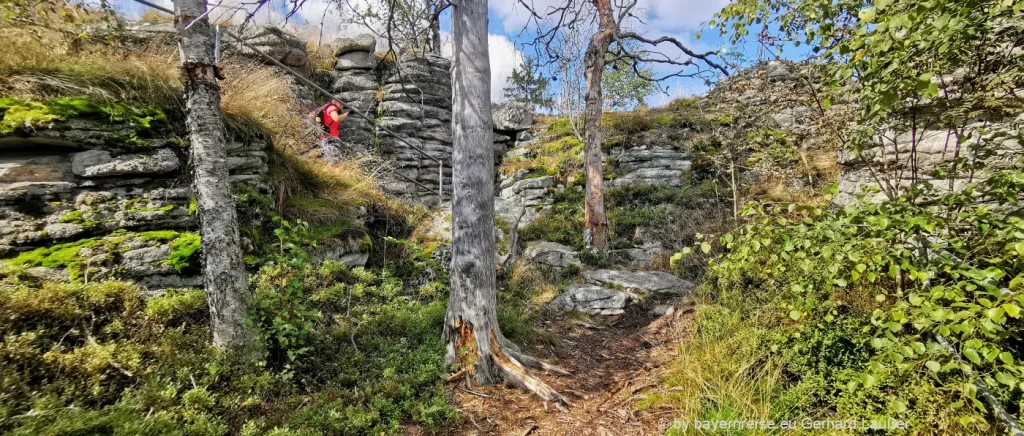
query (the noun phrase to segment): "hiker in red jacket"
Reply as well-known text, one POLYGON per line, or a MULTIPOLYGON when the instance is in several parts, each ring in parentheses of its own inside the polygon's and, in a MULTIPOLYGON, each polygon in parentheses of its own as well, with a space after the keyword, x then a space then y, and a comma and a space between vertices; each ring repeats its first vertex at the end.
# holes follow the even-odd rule
POLYGON ((341 142, 339 138, 339 130, 340 124, 348 118, 350 112, 355 111, 354 107, 343 112, 345 106, 337 100, 333 100, 323 107, 316 116, 317 122, 323 131, 319 144, 324 158, 330 162, 334 163, 340 160, 340 150, 341 142))

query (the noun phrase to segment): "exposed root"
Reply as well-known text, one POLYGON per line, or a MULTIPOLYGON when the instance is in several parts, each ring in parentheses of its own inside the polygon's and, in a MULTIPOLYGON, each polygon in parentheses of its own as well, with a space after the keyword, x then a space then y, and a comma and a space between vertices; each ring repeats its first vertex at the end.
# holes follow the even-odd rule
POLYGON ((505 349, 506 353, 512 358, 518 361, 523 365, 530 368, 551 372, 563 376, 569 376, 573 375, 569 372, 556 366, 552 365, 521 352, 506 348, 505 349))
POLYGON ((490 343, 482 344, 478 343, 473 324, 460 318, 455 318, 453 325, 455 332, 454 343, 449 346, 450 359, 446 359, 457 371, 447 378, 447 382, 455 382, 464 377, 466 384, 465 391, 476 394, 472 389, 471 382, 472 375, 483 376, 477 381, 488 382, 502 380, 511 385, 525 389, 542 398, 546 402, 553 402, 561 411, 570 404, 568 400, 544 382, 527 371, 526 366, 563 375, 571 375, 566 371, 536 359, 521 352, 517 346, 499 336, 495 329, 489 329, 490 343), (490 352, 490 359, 480 354, 490 352), (481 368, 480 364, 489 365, 481 368), (476 371, 484 371, 483 375, 476 371))
POLYGON ((501 370, 504 380, 509 384, 521 387, 532 392, 546 401, 552 401, 556 407, 562 410, 571 404, 568 400, 540 379, 529 374, 523 364, 506 353, 496 334, 493 330, 490 337, 494 363, 501 370))
POLYGON ((467 372, 464 368, 463 370, 459 371, 456 373, 450 376, 446 379, 446 382, 452 382, 457 380, 466 376, 467 372))

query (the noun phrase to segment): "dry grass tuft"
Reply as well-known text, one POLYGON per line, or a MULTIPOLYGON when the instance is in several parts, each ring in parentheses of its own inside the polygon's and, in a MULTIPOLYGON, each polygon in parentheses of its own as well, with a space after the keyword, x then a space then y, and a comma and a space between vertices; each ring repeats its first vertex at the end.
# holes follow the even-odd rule
POLYGON ((151 9, 147 9, 140 18, 140 21, 150 23, 160 23, 173 22, 174 18, 172 15, 166 13, 151 9))
POLYGON ((527 294, 529 307, 530 311, 536 311, 558 296, 559 292, 558 285, 552 282, 551 278, 530 261, 521 257, 514 264, 508 273, 508 287, 512 289, 517 289, 530 290, 527 294))

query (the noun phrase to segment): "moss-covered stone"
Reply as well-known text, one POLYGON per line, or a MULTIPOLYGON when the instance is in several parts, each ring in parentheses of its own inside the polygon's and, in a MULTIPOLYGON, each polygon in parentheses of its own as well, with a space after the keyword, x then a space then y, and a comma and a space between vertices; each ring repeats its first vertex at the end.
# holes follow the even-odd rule
POLYGON ((136 135, 149 131, 167 121, 167 116, 161 109, 147 108, 140 109, 119 103, 99 102, 87 97, 64 97, 43 101, 25 101, 13 98, 0 98, 0 134, 10 134, 19 129, 27 127, 43 127, 54 121, 65 121, 74 118, 105 119, 114 124, 130 127, 133 133, 126 138, 110 138, 114 142, 124 143, 134 137, 136 143, 141 143, 136 135))
POLYGON ((199 234, 190 232, 188 233, 183 233, 170 244, 171 252, 166 262, 169 265, 175 268, 179 273, 188 268, 193 267, 196 260, 195 256, 201 248, 201 239, 199 234))

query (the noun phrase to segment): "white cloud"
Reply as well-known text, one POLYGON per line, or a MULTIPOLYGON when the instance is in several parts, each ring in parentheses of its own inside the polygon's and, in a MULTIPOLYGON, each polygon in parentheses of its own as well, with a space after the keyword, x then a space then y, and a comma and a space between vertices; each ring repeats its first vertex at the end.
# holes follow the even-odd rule
MULTIPOLYGON (((633 11, 645 23, 639 31, 652 34, 659 33, 659 35, 697 29, 701 23, 709 19, 732 0, 639 0, 633 11)), ((512 0, 490 2, 490 8, 502 21, 505 31, 511 35, 517 35, 526 25, 531 25, 531 12, 518 1, 512 0)), ((530 8, 543 17, 557 7, 563 4, 565 0, 529 0, 530 8)))
POLYGON ((652 32, 670 33, 683 30, 695 30, 704 22, 712 18, 713 14, 719 11, 731 1, 729 0, 638 0, 637 9, 643 12, 639 15, 647 23, 644 27, 652 32))
POLYGON ((499 101, 507 81, 516 67, 522 64, 524 59, 523 54, 507 37, 500 35, 488 34, 488 40, 491 75, 491 97, 492 101, 499 101))

